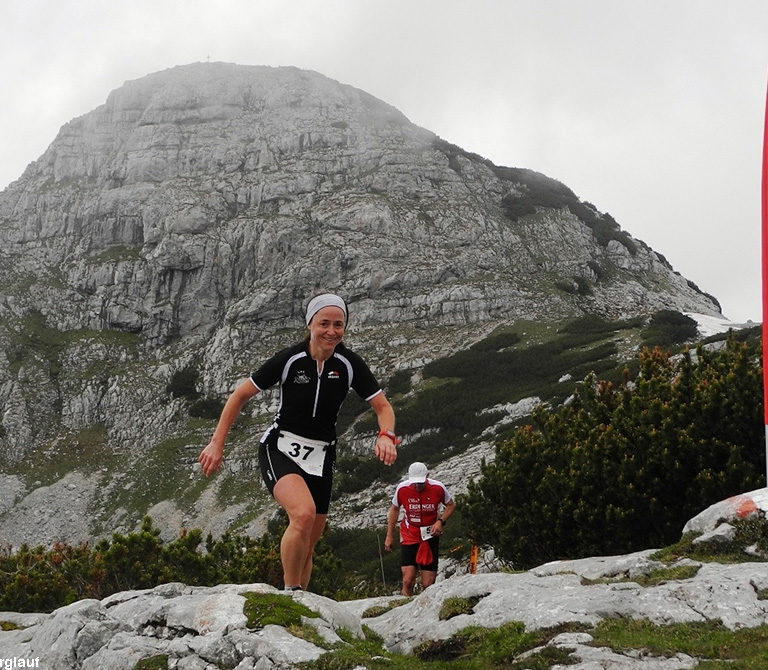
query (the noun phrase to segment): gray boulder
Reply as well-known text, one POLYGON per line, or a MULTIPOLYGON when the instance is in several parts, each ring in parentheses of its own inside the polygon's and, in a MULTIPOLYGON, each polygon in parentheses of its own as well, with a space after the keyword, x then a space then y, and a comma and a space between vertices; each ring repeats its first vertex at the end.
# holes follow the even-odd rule
POLYGON ((371 628, 384 637, 388 649, 408 654, 422 641, 447 639, 466 626, 497 627, 512 621, 521 621, 530 629, 551 627, 570 622, 596 624, 603 618, 647 619, 659 625, 675 623, 720 620, 729 628, 755 627, 768 622, 768 606, 757 594, 768 582, 768 564, 760 563, 730 565, 702 564, 697 574, 689 579, 669 581, 653 587, 643 587, 633 581, 617 581, 613 583, 590 583, 583 580, 626 577, 648 573, 655 568, 646 551, 626 556, 555 562, 524 573, 463 575, 438 583, 407 604, 389 611, 371 622, 371 628), (479 602, 469 612, 442 621, 438 613, 447 598, 478 598, 479 602))
MULTIPOLYGON (((166 654, 173 668, 238 667, 290 667, 297 662, 317 659, 325 650, 293 635, 280 626, 268 625, 259 630, 248 629, 244 610, 246 592, 279 593, 275 588, 262 584, 191 587, 180 584, 165 584, 152 589, 118 593, 101 600, 84 600, 59 609, 48 615, 36 614, 0 613, 0 620, 15 624, 18 628, 0 633, 0 657, 38 659, 40 668, 132 669, 140 659, 166 654)), ((292 596, 321 615, 321 623, 314 624, 325 639, 340 640, 333 631, 342 627, 358 637, 362 635, 360 619, 334 601, 309 592, 292 596)))
MULTIPOLYGON (((292 596, 321 616, 303 621, 314 626, 325 643, 321 647, 272 624, 258 630, 248 629, 243 609, 246 592, 280 593, 265 584, 223 585, 208 588, 169 584, 147 590, 119 593, 102 600, 85 600, 46 614, 0 613, 0 620, 15 623, 18 629, 0 632, 0 657, 39 659, 40 667, 132 669, 140 659, 166 654, 169 668, 190 669, 213 667, 240 668, 288 668, 299 662, 318 659, 333 644, 344 644, 336 632, 343 628, 361 638, 364 624, 381 636, 388 651, 409 654, 423 641, 447 639, 467 626, 495 628, 512 621, 522 621, 529 630, 573 622, 596 624, 603 618, 647 619, 659 625, 720 620, 728 629, 749 628, 768 623, 768 605, 759 596, 768 586, 768 563, 726 565, 689 563, 700 567, 697 573, 688 579, 670 580, 648 588, 632 581, 665 565, 650 559, 651 550, 627 555, 552 562, 524 573, 467 574, 440 581, 411 600, 377 616, 364 618, 367 609, 401 599, 397 596, 338 602, 306 591, 292 596), (444 620, 440 610, 449 598, 478 599, 466 612, 444 620)), ((588 633, 558 635, 548 645, 568 648, 579 662, 568 667, 583 670, 594 668, 668 670, 696 667, 696 660, 681 653, 665 659, 633 651, 619 652, 593 647, 588 633)))
POLYGON ((683 528, 683 533, 693 532, 704 533, 714 530, 721 521, 732 521, 736 519, 744 519, 759 511, 768 512, 768 488, 761 488, 753 491, 733 496, 710 506, 688 521, 683 528))

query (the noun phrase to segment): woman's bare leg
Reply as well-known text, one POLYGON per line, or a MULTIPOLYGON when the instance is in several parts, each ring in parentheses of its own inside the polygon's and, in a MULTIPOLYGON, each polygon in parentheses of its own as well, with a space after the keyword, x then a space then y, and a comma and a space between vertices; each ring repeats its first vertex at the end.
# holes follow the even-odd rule
POLYGON ((311 572, 311 550, 315 544, 312 540, 316 517, 314 501, 303 478, 296 474, 289 474, 280 478, 273 488, 273 497, 285 510, 290 521, 281 539, 281 560, 283 568, 285 586, 303 585, 303 577, 309 560, 311 572))
POLYGON ((301 586, 306 591, 310 580, 313 566, 313 553, 315 545, 321 536, 325 527, 327 515, 323 514, 316 514, 314 525, 311 532, 309 551, 302 572, 301 586))

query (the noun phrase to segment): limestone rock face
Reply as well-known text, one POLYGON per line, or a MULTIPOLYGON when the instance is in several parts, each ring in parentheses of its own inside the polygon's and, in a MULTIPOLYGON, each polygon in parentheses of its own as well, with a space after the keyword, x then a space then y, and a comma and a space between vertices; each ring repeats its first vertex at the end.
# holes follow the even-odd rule
POLYGON ((646 246, 613 239, 600 244, 591 229, 566 208, 544 207, 512 222, 504 213, 505 200, 531 191, 526 171, 503 171, 409 123, 399 111, 358 90, 313 73, 290 68, 247 67, 216 63, 179 67, 126 83, 100 107, 66 124, 48 150, 0 198, 1 236, 5 258, 14 261, 15 272, 57 272, 60 285, 51 288, 67 301, 45 305, 44 312, 58 328, 109 328, 141 333, 148 342, 159 344, 198 332, 210 335, 226 324, 269 330, 295 326, 307 293, 328 285, 349 297, 357 325, 408 321, 449 324, 483 321, 494 317, 539 316, 545 310, 573 312, 575 300, 544 288, 558 279, 596 283, 587 302, 607 312, 628 314, 663 306, 717 312, 716 303, 691 287, 646 246), (593 281, 600 267, 616 275, 603 286, 593 281), (632 278, 632 292, 620 290, 632 278))
MULTIPOLYGON (((768 566, 765 562, 741 564, 704 563, 693 577, 643 587, 633 581, 665 565, 651 559, 652 550, 625 555, 553 562, 524 573, 466 574, 439 581, 403 605, 400 595, 339 602, 306 591, 291 596, 318 614, 317 618, 302 617, 303 623, 312 625, 327 644, 341 641, 337 631, 343 629, 361 639, 364 624, 381 636, 388 651, 409 654, 424 640, 445 640, 468 626, 495 628, 516 620, 532 630, 576 622, 592 625, 605 618, 648 620, 656 624, 721 621, 730 630, 766 625, 768 617, 759 594, 768 586, 768 566), (447 599, 463 598, 476 603, 466 612, 446 619, 439 614, 447 599), (367 609, 389 603, 396 606, 377 617, 366 616, 367 609)), ((0 657, 39 659, 39 667, 96 668, 133 668, 142 659, 167 654, 169 667, 290 668, 301 662, 315 660, 328 651, 273 624, 257 630, 249 628, 243 610, 245 593, 276 594, 275 588, 262 584, 191 587, 180 584, 167 584, 146 590, 118 593, 101 600, 82 600, 48 614, 0 613, 0 620, 16 625, 15 629, 0 632, 0 657)), ((586 670, 597 667, 672 670, 697 667, 699 661, 681 652, 667 657, 594 647, 589 632, 555 636, 549 645, 570 649, 573 669, 586 670)))
MULTIPOLYGON (((293 341, 301 330, 303 305, 316 291, 333 290, 348 298, 351 312, 350 344, 364 355, 382 379, 401 368, 415 368, 463 347, 500 325, 520 320, 558 320, 590 312, 614 318, 647 314, 662 307, 719 316, 719 305, 672 269, 666 260, 558 182, 527 169, 498 167, 410 123, 398 110, 368 94, 307 70, 199 63, 166 70, 123 84, 103 105, 66 124, 44 154, 0 195, 0 452, 11 463, 46 449, 45 463, 71 454, 69 469, 103 465, 113 478, 85 491, 90 510, 103 509, 132 461, 163 452, 162 468, 190 462, 202 445, 180 439, 186 429, 181 403, 165 391, 173 373, 191 362, 199 369, 198 393, 221 398, 267 355, 293 341)), ((67 472, 43 466, 14 497, 21 500, 38 485, 49 485, 67 472)), ((105 522, 119 523, 120 509, 113 509, 105 522)), ((265 422, 269 407, 262 406, 253 416, 265 422)), ((254 470, 247 458, 235 467, 254 470)))

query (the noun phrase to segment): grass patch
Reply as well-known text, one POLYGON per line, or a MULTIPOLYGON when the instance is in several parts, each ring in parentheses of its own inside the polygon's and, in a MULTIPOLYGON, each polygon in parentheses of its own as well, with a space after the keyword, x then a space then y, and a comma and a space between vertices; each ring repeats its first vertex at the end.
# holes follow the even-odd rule
POLYGON ((577 662, 569 649, 544 646, 557 635, 564 632, 587 631, 593 636, 592 646, 610 648, 620 654, 633 649, 668 658, 680 652, 702 660, 698 667, 706 669, 755 670, 765 668, 765 661, 768 656, 768 626, 730 631, 719 622, 677 624, 661 627, 646 620, 611 619, 603 621, 594 628, 578 623, 564 624, 555 628, 527 631, 521 622, 510 622, 496 629, 470 627, 463 629, 447 640, 427 641, 416 647, 412 655, 391 654, 384 650, 380 638, 366 629, 366 639, 362 641, 353 640, 342 649, 337 645, 335 649, 314 662, 299 665, 303 668, 334 669, 351 669, 359 665, 369 668, 411 669, 417 665, 436 669, 479 670, 490 668, 503 668, 507 670, 547 670, 554 665, 567 665, 577 662), (519 661, 520 655, 534 649, 538 650, 519 661))
POLYGON ((636 583, 643 587, 648 587, 657 586, 667 582, 688 579, 695 577, 701 567, 700 565, 685 564, 656 569, 652 571, 647 575, 640 575, 632 578, 626 577, 611 579, 613 578, 604 578, 593 580, 585 578, 581 580, 582 585, 604 584, 629 582, 636 583))
POLYGON ((243 594, 246 600, 243 611, 247 618, 247 627, 251 629, 259 629, 271 624, 285 627, 298 626, 302 625, 301 617, 318 618, 319 614, 301 603, 296 601, 290 596, 278 594, 248 592, 243 594))
POLYGON ((129 261, 141 260, 141 246, 113 245, 91 256, 87 259, 90 263, 99 264, 110 262, 129 261))
POLYGON ((644 587, 649 587, 656 586, 671 581, 690 579, 696 576, 701 566, 699 565, 684 564, 653 570, 647 575, 639 576, 631 580, 644 587))
POLYGON ((66 348, 90 340, 135 351, 140 339, 138 334, 107 330, 100 331, 84 329, 80 330, 61 331, 48 325, 43 313, 33 311, 12 324, 7 324, 10 335, 10 340, 7 353, 11 372, 17 374, 21 367, 36 360, 44 362, 53 381, 57 381, 62 372, 61 357, 66 348))
POLYGON ((51 442, 31 451, 23 461, 4 467, 0 467, 0 471, 10 474, 16 474, 24 479, 27 487, 47 486, 53 484, 69 473, 76 471, 89 474, 104 468, 111 471, 119 461, 114 451, 109 448, 106 441, 107 432, 105 426, 98 424, 93 425, 64 435, 55 442, 51 442))
POLYGON ((332 649, 332 645, 327 642, 319 633, 315 627, 307 623, 301 624, 294 624, 287 627, 286 630, 293 636, 304 640, 322 649, 332 649))
POLYGON ((126 473, 119 483, 98 491, 92 502, 94 519, 108 520, 120 509, 126 510, 128 519, 141 519, 154 504, 170 499, 181 509, 194 503, 211 481, 195 472, 190 479, 190 469, 204 440, 196 432, 183 435, 169 438, 154 445, 147 445, 132 451, 112 455, 112 461, 118 463, 107 473, 110 478, 114 472, 126 473))
POLYGON ((728 662, 728 665, 701 663, 700 668, 728 667, 733 669, 764 668, 768 654, 768 626, 764 625, 754 628, 734 630, 727 629, 719 622, 674 624, 669 626, 658 626, 646 620, 607 619, 598 624, 592 633, 594 646, 608 647, 618 651, 633 649, 647 650, 656 655, 671 656, 679 652, 709 661, 728 662))
POLYGON ((462 614, 469 614, 473 612, 473 608, 488 594, 466 597, 456 597, 448 598, 444 600, 439 613, 439 620, 446 620, 462 614))
POLYGON ((167 670, 169 657, 165 654, 161 654, 143 659, 137 662, 133 670, 167 670))
POLYGON ((650 556, 651 560, 669 563, 685 558, 701 562, 713 562, 726 564, 758 562, 764 562, 765 559, 745 553, 744 549, 755 543, 755 537, 753 533, 763 533, 768 525, 763 518, 761 523, 755 518, 742 519, 731 522, 736 528, 736 537, 734 541, 726 543, 693 543, 701 534, 694 532, 686 533, 678 542, 661 549, 650 556))
POLYGON ((411 602, 411 598, 407 597, 391 601, 385 605, 373 606, 365 610, 362 615, 362 618, 371 618, 379 616, 391 610, 411 602))
POLYGON ((568 650, 552 648, 546 648, 520 661, 513 660, 522 653, 544 644, 558 633, 573 629, 571 625, 551 629, 526 632, 522 623, 512 622, 495 629, 475 627, 466 628, 447 640, 426 642, 416 647, 412 655, 390 653, 384 648, 382 638, 363 625, 364 639, 349 638, 315 661, 297 664, 298 668, 309 670, 351 670, 357 667, 372 669, 388 668, 394 670, 411 670, 415 667, 428 667, 436 670, 443 669, 484 670, 495 667, 511 670, 545 670, 558 663, 565 664, 572 662, 568 650))
POLYGON ((515 660, 523 653, 544 645, 556 635, 568 630, 583 629, 580 625, 566 624, 555 628, 526 631, 522 622, 509 622, 495 629, 488 629, 474 626, 465 628, 446 640, 424 642, 414 649, 414 655, 421 661, 430 663, 430 667, 475 668, 501 667, 512 670, 538 670, 551 667, 554 663, 569 664, 570 652, 564 649, 546 648, 520 661, 515 660))
POLYGON ((307 670, 351 670, 356 667, 373 668, 391 668, 397 670, 406 670, 413 667, 413 657, 397 654, 392 654, 383 647, 383 639, 366 626, 362 626, 364 637, 359 639, 341 629, 337 631, 343 642, 335 644, 331 651, 314 661, 297 663, 295 667, 307 670))

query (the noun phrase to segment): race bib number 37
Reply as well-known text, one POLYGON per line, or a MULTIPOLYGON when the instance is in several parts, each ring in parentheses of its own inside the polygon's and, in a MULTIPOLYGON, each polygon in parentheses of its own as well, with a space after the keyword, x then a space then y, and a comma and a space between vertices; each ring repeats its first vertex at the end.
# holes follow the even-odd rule
POLYGON ((326 441, 308 439, 286 431, 281 431, 277 441, 277 449, 292 460, 308 474, 318 476, 322 475, 328 445, 326 441))

